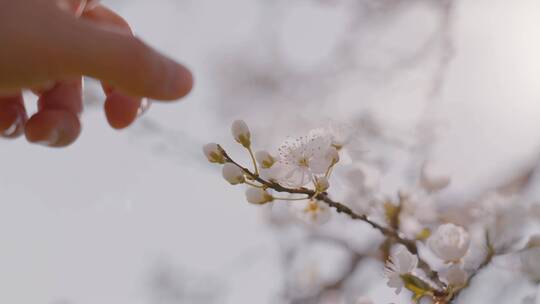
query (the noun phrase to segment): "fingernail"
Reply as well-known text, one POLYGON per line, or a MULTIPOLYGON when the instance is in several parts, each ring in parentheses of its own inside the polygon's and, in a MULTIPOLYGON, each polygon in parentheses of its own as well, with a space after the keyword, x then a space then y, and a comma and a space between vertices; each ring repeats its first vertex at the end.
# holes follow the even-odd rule
POLYGON ((16 108, 12 107, 3 107, 0 112, 0 132, 1 136, 6 137, 12 137, 16 135, 16 133, 20 128, 22 122, 22 118, 16 108))
POLYGON ((80 134, 81 126, 78 118, 76 114, 65 110, 43 110, 33 115, 25 124, 25 128, 24 128, 26 137, 29 142, 51 147, 64 147, 74 142, 80 134))
POLYGON ((151 101, 146 98, 144 98, 141 100, 141 104, 138 110, 137 111, 137 115, 136 117, 138 118, 146 113, 150 107, 152 103, 151 101))
POLYGON ((20 125, 21 121, 21 119, 18 115, 17 117, 9 127, 2 132, 2 135, 5 137, 9 137, 13 136, 18 129, 20 125))

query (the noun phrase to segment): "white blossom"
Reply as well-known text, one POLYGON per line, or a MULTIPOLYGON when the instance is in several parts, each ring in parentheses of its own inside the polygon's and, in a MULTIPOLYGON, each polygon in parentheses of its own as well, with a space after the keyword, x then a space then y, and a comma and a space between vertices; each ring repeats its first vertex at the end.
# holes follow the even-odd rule
POLYGON ((477 223, 481 223, 487 228, 491 243, 497 253, 502 254, 518 250, 520 247, 525 235, 525 223, 530 214, 528 208, 521 204, 519 196, 505 196, 495 191, 490 191, 480 197, 473 208, 464 212, 461 212, 462 218, 469 217, 468 221, 473 221, 477 223))
POLYGON ((223 166, 222 171, 222 175, 229 183, 233 185, 240 184, 245 182, 245 179, 243 170, 236 165, 231 163, 227 163, 223 166))
POLYGON ((455 225, 451 223, 447 223, 439 226, 433 234, 429 237, 428 244, 429 248, 440 258, 446 262, 457 262, 463 258, 469 249, 470 239, 469 233, 463 228, 455 225))
POLYGON ((261 178, 262 178, 269 181, 278 182, 282 177, 284 172, 282 168, 277 164, 269 168, 260 168, 259 173, 261 178))
POLYGON ((468 275, 466 271, 462 269, 461 265, 457 264, 453 264, 444 272, 444 276, 448 284, 455 287, 461 287, 466 285, 468 277, 468 275))
POLYGON ((255 153, 255 157, 261 168, 267 169, 272 167, 276 161, 275 159, 269 152, 265 151, 259 151, 255 153))
POLYGON ((334 149, 331 145, 331 141, 330 137, 319 129, 310 132, 308 136, 301 137, 296 139, 288 139, 279 149, 279 163, 284 172, 279 183, 292 187, 301 187, 312 181, 315 176, 325 174, 331 164, 331 160, 327 159, 330 148, 334 149))
POLYGON ((529 277, 531 279, 535 281, 540 281, 540 235, 538 234, 530 237, 529 241, 525 249, 520 252, 520 258, 522 269, 529 277))
POLYGON ((294 212, 298 218, 308 224, 321 225, 325 223, 329 220, 331 216, 331 212, 329 207, 324 203, 314 200, 308 200, 310 201, 292 203, 291 206, 294 210, 294 212))
POLYGON ((231 127, 231 131, 236 141, 244 146, 244 147, 249 148, 251 144, 251 136, 250 131, 246 123, 242 120, 237 120, 235 121, 234 121, 231 127))
POLYGON ((403 281, 401 276, 407 274, 411 274, 418 264, 418 256, 411 254, 405 247, 400 247, 397 252, 391 255, 385 267, 385 275, 388 280, 387 285, 392 288, 396 289, 396 294, 399 294, 404 286, 403 281))
MULTIPOLYGON (((376 189, 378 189, 378 185, 376 181, 378 179, 373 177, 373 173, 368 176, 367 177, 364 168, 356 166, 348 168, 343 175, 344 177, 343 182, 345 189, 347 189, 344 200, 356 213, 372 215, 373 208, 379 208, 383 209, 383 203, 376 198, 376 189)), ((378 213, 384 214, 384 210, 378 213)))
POLYGON ((260 188, 256 188, 252 187, 246 190, 246 198, 249 203, 256 204, 264 204, 272 201, 273 199, 272 195, 270 195, 267 191, 260 188))
POLYGON ((416 238, 425 228, 437 222, 438 213, 437 212, 435 202, 432 197, 428 195, 423 191, 416 190, 411 194, 402 195, 401 206, 401 210, 399 214, 399 228, 404 234, 410 238, 416 238))
POLYGON ((208 160, 213 163, 218 163, 223 164, 225 161, 224 157, 218 146, 218 144, 214 143, 209 143, 203 146, 203 151, 208 160))
POLYGON ((344 145, 348 144, 351 139, 353 127, 350 125, 342 123, 338 123, 333 121, 327 126, 327 132, 331 135, 332 145, 338 149, 341 149, 344 145))

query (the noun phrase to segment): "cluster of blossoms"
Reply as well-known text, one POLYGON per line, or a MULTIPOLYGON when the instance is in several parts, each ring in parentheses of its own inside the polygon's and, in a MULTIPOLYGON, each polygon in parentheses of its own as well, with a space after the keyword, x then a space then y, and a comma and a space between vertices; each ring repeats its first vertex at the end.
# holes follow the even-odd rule
POLYGON ((295 205, 300 217, 310 222, 322 223, 328 220, 330 215, 330 210, 326 204, 320 202, 318 195, 326 192, 330 186, 329 181, 333 168, 339 161, 338 147, 330 134, 321 129, 312 131, 306 136, 285 141, 279 148, 276 154, 265 151, 252 152, 251 133, 245 121, 238 120, 233 123, 231 129, 234 139, 247 150, 253 162, 253 171, 247 169, 233 161, 221 146, 215 143, 209 143, 203 147, 204 154, 211 163, 223 164, 222 171, 223 178, 232 185, 244 184, 248 186, 246 193, 246 198, 249 203, 260 205, 276 201, 301 201, 295 205), (289 193, 288 197, 276 197, 273 192, 289 193))
MULTIPOLYGON (((234 161, 220 145, 213 143, 205 145, 203 149, 205 155, 210 162, 222 165, 222 177, 232 185, 247 185, 246 198, 249 203, 261 205, 279 201, 296 201, 291 204, 301 218, 312 223, 323 223, 329 220, 332 210, 346 215, 351 219, 365 222, 382 234, 385 240, 380 247, 388 285, 399 293, 404 288, 411 292, 415 303, 426 297, 435 303, 451 303, 468 286, 475 275, 498 255, 507 254, 497 243, 496 237, 503 232, 494 233, 491 227, 483 227, 480 247, 482 254, 478 264, 466 266, 466 260, 473 256, 473 225, 465 224, 458 225, 458 221, 453 221, 439 213, 431 202, 431 196, 450 184, 450 179, 443 176, 432 176, 423 168, 418 180, 419 187, 413 196, 400 192, 397 201, 386 199, 373 204, 374 199, 364 187, 364 175, 352 172, 349 180, 356 182, 347 198, 351 206, 333 200, 328 192, 332 173, 339 160, 344 143, 328 130, 317 129, 300 138, 286 140, 274 154, 267 151, 253 152, 251 133, 245 121, 234 121, 231 128, 234 140, 246 149, 253 163, 253 168, 249 169, 234 161), (354 200, 370 200, 370 207, 355 208, 354 200)), ((536 235, 531 237, 525 246, 514 251, 518 256, 524 272, 534 282, 540 282, 540 236, 536 235)), ((369 299, 363 297, 358 303, 371 303, 369 299)))

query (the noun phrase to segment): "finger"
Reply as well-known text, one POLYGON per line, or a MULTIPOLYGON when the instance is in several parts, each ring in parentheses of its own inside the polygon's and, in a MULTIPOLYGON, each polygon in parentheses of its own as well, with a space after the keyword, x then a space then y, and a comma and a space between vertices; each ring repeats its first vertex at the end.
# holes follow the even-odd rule
MULTIPOLYGON (((118 91, 108 84, 102 83, 103 89, 107 97, 105 101, 104 108, 107 120, 111 127, 117 129, 121 129, 131 125, 136 118, 143 113, 142 98, 129 96, 118 91)), ((85 12, 82 17, 102 26, 110 26, 121 30, 127 35, 132 35, 131 29, 128 23, 121 17, 112 11, 105 7, 98 5, 93 9, 85 12)))
POLYGON ((119 91, 114 91, 107 96, 104 106, 107 119, 111 127, 118 129, 122 129, 127 127, 133 123, 136 119, 146 112, 150 105, 149 101, 146 99, 134 98, 118 92, 119 91))
POLYGON ((10 97, 0 97, 0 136, 7 138, 14 138, 20 136, 24 131, 24 126, 27 119, 27 116, 23 101, 22 93, 20 93, 10 97))
POLYGON ((31 142, 41 144, 52 147, 61 147, 66 146, 74 142, 80 134, 81 128, 80 122, 78 117, 82 110, 82 80, 79 76, 77 79, 59 83, 52 89, 41 95, 38 101, 38 112, 31 117, 26 124, 25 131, 26 138, 31 142))
POLYGON ((132 96, 148 97, 160 100, 173 100, 185 96, 191 90, 193 83, 192 76, 188 69, 154 50, 135 37, 128 36, 115 30, 99 27, 87 20, 78 20, 64 13, 63 18, 68 19, 58 34, 63 38, 58 40, 60 50, 59 54, 66 62, 63 73, 72 74, 84 74, 104 81, 132 96))

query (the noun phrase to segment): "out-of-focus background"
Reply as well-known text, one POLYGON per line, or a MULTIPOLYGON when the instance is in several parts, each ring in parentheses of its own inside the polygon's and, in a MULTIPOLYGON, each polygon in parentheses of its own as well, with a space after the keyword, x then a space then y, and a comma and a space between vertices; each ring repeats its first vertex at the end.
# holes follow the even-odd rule
MULTIPOLYGON (((241 155, 230 139, 229 126, 232 120, 242 118, 251 126, 257 147, 271 149, 287 136, 295 136, 333 120, 369 127, 382 126, 384 139, 405 147, 415 142, 438 170, 452 176, 452 183, 445 193, 446 200, 463 202, 537 161, 540 149, 540 3, 535 0, 227 0, 103 0, 130 21, 139 37, 192 68, 197 82, 193 94, 176 104, 155 104, 132 128, 119 132, 109 129, 101 109, 103 97, 96 83, 88 82, 81 140, 66 149, 58 150, 29 145, 22 140, 0 142, 0 303, 88 304, 93 303, 165 304, 180 303, 286 303, 281 234, 266 221, 262 209, 244 203, 243 191, 231 189, 221 177, 219 169, 207 164, 200 148, 205 142, 221 142, 236 155, 241 155)), ((408 303, 406 296, 398 297, 385 287, 381 269, 368 263, 369 275, 348 289, 375 297, 377 303, 408 303)), ((406 167, 411 157, 395 152, 384 160, 398 171, 406 167)), ((388 177, 388 193, 402 185, 395 174, 388 177)), ((324 254, 336 261, 344 258, 336 250, 324 254)), ((487 303, 516 303, 500 297, 487 303)), ((322 268, 342 267, 327 260, 322 268)))

